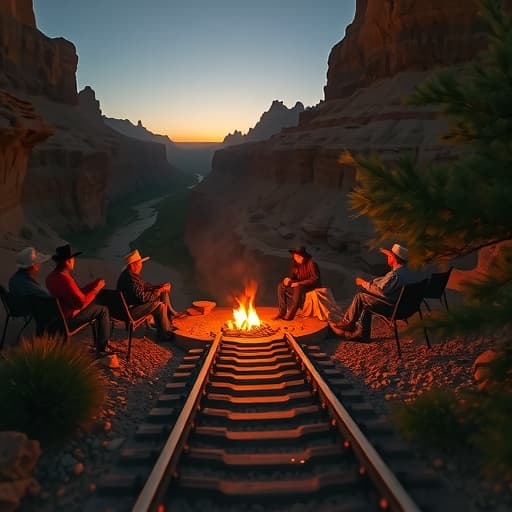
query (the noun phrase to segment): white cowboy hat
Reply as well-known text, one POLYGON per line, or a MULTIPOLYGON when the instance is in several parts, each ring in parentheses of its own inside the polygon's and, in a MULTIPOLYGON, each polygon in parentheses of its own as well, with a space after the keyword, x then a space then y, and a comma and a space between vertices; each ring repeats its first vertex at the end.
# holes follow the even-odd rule
POLYGON ((27 269, 36 264, 40 264, 45 262, 49 260, 52 256, 41 253, 38 253, 34 247, 26 247, 18 253, 16 260, 16 264, 17 268, 23 269, 27 269))
POLYGON ((380 253, 381 252, 387 255, 391 253, 403 260, 406 261, 408 260, 408 249, 405 247, 395 243, 392 247, 391 250, 383 248, 380 249, 380 253))
POLYGON ((138 250, 137 249, 124 256, 125 264, 125 268, 129 265, 136 262, 140 261, 142 263, 150 259, 150 256, 142 258, 138 250))

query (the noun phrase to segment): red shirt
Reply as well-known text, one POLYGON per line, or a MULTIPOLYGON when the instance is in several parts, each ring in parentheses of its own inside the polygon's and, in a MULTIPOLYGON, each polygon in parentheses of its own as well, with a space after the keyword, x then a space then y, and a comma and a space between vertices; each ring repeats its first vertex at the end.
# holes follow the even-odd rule
POLYGON ((95 289, 97 281, 88 284, 82 289, 79 288, 76 282, 70 274, 66 271, 53 270, 46 278, 46 287, 51 294, 59 300, 65 316, 67 318, 73 317, 79 313, 82 308, 90 303, 95 297, 97 293, 95 289))

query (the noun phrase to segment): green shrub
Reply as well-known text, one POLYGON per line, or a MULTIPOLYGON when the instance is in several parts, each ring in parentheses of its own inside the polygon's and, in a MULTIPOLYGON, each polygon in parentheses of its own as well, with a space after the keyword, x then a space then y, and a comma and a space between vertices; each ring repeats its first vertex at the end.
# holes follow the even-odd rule
POLYGON ((30 437, 45 443, 64 441, 74 433, 77 427, 87 427, 103 405, 106 392, 106 383, 99 369, 90 355, 80 347, 70 342, 63 344, 60 339, 44 336, 23 342, 18 346, 6 352, 4 360, 0 362, 0 430, 12 430, 24 432, 30 437))
POLYGON ((396 405, 393 409, 392 413, 402 434, 406 439, 417 442, 422 445, 443 449, 449 451, 465 446, 469 439, 470 426, 464 416, 464 412, 455 394, 448 390, 434 388, 421 395, 412 403, 396 405))
POLYGON ((480 453, 484 470, 492 477, 499 477, 512 478, 512 431, 510 427, 510 418, 512 418, 512 394, 507 390, 494 388, 488 395, 484 394, 479 401, 478 414, 478 421, 479 427, 472 436, 472 441, 480 453))

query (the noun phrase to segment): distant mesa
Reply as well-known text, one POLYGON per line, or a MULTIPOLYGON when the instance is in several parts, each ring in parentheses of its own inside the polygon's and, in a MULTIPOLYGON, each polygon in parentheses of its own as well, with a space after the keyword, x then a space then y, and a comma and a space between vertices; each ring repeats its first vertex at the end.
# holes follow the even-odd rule
POLYGON ((138 140, 156 142, 165 146, 167 160, 170 164, 187 173, 196 173, 204 175, 210 173, 212 158, 215 150, 219 148, 221 144, 210 144, 206 146, 199 144, 187 144, 186 149, 181 145, 173 141, 166 135, 156 134, 147 129, 139 119, 135 126, 129 119, 119 119, 103 116, 102 118, 105 125, 126 136, 138 140))
POLYGON ((256 125, 247 132, 244 136, 241 131, 237 130, 227 135, 223 141, 223 145, 225 146, 265 140, 278 133, 284 128, 296 126, 299 122, 299 116, 304 111, 304 107, 301 102, 297 102, 293 108, 287 108, 282 101, 274 100, 269 110, 263 113, 256 125))
POLYGON ((166 150, 168 151, 167 145, 171 145, 175 149, 175 143, 166 135, 156 134, 150 131, 143 125, 141 120, 138 120, 137 125, 134 125, 129 119, 119 119, 103 116, 103 120, 105 124, 123 135, 141 140, 156 142, 166 145, 166 150))

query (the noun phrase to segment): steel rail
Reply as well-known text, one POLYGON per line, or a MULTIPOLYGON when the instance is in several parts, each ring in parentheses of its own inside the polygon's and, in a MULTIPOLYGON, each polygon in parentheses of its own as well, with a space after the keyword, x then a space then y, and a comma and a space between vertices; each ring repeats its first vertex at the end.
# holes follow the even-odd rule
POLYGON ((198 410, 199 404, 208 381, 209 374, 221 342, 222 335, 218 333, 204 361, 198 376, 175 424, 150 474, 133 507, 131 512, 151 512, 157 509, 176 468, 180 456, 190 430, 193 426, 194 418, 198 410))
POLYGON ((338 427, 349 440, 358 458, 362 459, 365 468, 370 475, 390 506, 391 510, 407 512, 421 512, 416 504, 370 442, 362 432, 349 413, 334 394, 292 335, 285 333, 285 337, 316 385, 323 398, 322 402, 326 404, 330 411, 337 421, 338 427))

